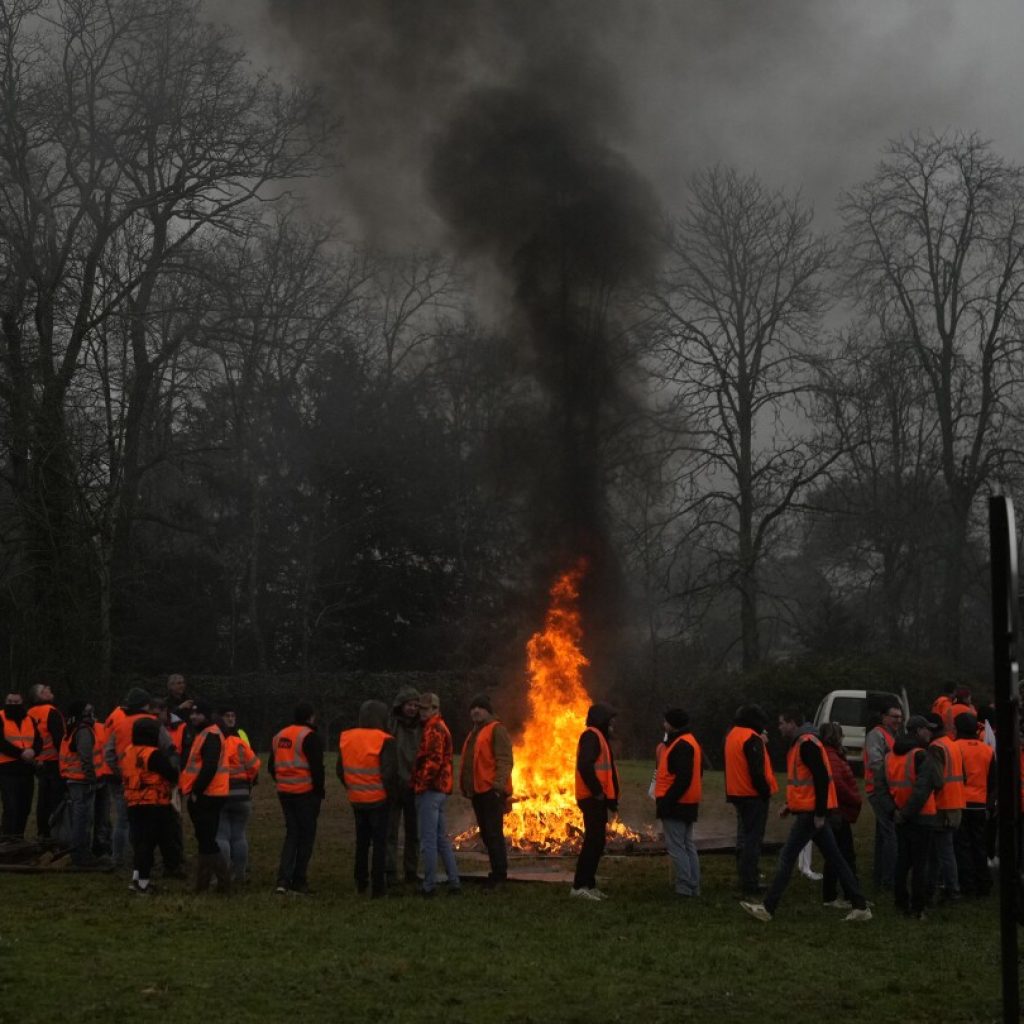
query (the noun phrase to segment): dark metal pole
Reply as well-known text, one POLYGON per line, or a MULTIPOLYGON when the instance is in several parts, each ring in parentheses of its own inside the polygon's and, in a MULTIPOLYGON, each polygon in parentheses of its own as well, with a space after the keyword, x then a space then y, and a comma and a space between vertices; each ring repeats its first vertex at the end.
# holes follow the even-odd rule
POLYGON ((1021 866, 1018 861, 1020 818, 1020 743, 1017 647, 1019 640, 1018 569, 1015 520, 1012 502, 1005 496, 989 498, 990 556, 992 579, 993 675, 996 704, 996 722, 1000 869, 999 873, 1003 1014, 1005 1024, 1020 1024, 1020 1003, 1018 952, 1018 889, 1021 866))

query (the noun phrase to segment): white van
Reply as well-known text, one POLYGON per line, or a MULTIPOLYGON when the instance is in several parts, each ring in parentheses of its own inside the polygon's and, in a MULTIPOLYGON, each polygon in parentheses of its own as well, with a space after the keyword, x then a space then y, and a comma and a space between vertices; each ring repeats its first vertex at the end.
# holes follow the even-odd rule
POLYGON ((850 764, 861 768, 865 737, 869 724, 877 724, 880 714, 889 707, 898 706, 903 709, 904 723, 909 717, 909 707, 905 689, 898 694, 886 691, 848 690, 835 690, 827 694, 819 705, 812 722, 817 728, 826 722, 837 722, 842 726, 844 747, 850 764))

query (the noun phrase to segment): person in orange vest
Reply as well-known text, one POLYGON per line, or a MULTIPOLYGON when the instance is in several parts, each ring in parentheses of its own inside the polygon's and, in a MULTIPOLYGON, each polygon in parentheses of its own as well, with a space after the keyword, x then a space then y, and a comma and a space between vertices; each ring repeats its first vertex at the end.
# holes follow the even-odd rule
POLYGON ((935 793, 942 785, 942 776, 938 761, 926 751, 931 739, 928 717, 913 714, 907 722, 906 733, 897 737, 893 750, 886 758, 886 780, 896 806, 894 817, 898 844, 894 888, 895 906, 905 914, 923 920, 927 901, 927 872, 936 819, 935 793))
POLYGON ((882 711, 879 722, 867 732, 863 750, 865 792, 875 818, 873 876, 875 888, 879 891, 893 889, 897 847, 894 819, 895 806, 885 781, 885 763, 887 755, 892 751, 903 721, 903 710, 898 704, 890 704, 882 711))
POLYGON ((607 826, 610 816, 617 814, 620 789, 618 775, 609 741, 614 734, 615 710, 605 703, 596 703, 588 709, 585 727, 578 740, 575 771, 575 796, 583 817, 584 835, 569 896, 594 901, 606 899, 608 895, 597 887, 596 873, 605 848, 607 826))
POLYGON ((471 801, 482 841, 488 854, 489 870, 484 891, 492 891, 508 879, 508 854, 504 830, 504 816, 510 806, 512 791, 513 750, 510 736, 504 725, 494 717, 491 698, 482 692, 470 699, 469 712, 473 726, 463 745, 460 761, 460 792, 471 801))
POLYGON ((388 707, 383 701, 367 700, 360 707, 357 727, 340 732, 336 772, 346 790, 354 815, 356 838, 354 874, 357 892, 364 893, 369 889, 372 899, 387 896, 386 874, 389 806, 398 788, 398 762, 395 738, 387 731, 388 707))
POLYGON ((946 733, 944 717, 932 713, 926 716, 932 736, 928 751, 938 761, 942 774, 942 784, 935 796, 937 812, 929 862, 929 901, 954 902, 961 898, 955 853, 955 835, 960 825, 962 812, 965 806, 963 758, 954 738, 946 733))
POLYGON ((230 774, 224 735, 207 702, 196 700, 190 712, 190 722, 196 734, 179 781, 182 796, 187 798, 188 813, 192 821, 198 848, 196 880, 196 893, 208 890, 215 876, 219 893, 227 894, 231 887, 231 875, 228 863, 221 853, 217 840, 221 812, 228 796, 230 785, 230 774))
POLYGON ((992 748, 978 738, 978 723, 975 715, 961 712, 955 719, 956 743, 963 761, 965 807, 955 839, 955 849, 960 890, 964 896, 985 897, 991 892, 992 882, 988 866, 986 832, 988 818, 994 813, 997 789, 995 757, 992 748))
POLYGON ((950 705, 946 708, 942 714, 944 730, 947 736, 954 737, 956 733, 955 726, 955 720, 958 715, 965 713, 977 716, 977 709, 973 702, 971 689, 965 686, 959 686, 953 692, 950 705))
POLYGON ((685 709, 671 708, 665 711, 663 724, 667 737, 658 757, 655 786, 656 814, 662 823, 666 847, 674 867, 676 894, 683 897, 699 897, 701 880, 699 858, 693 835, 702 794, 703 759, 700 745, 689 729, 689 718, 685 709))
POLYGON ((281 851, 275 893, 310 895, 307 873, 314 846, 320 809, 325 796, 324 749, 316 730, 316 715, 312 704, 300 702, 295 708, 292 724, 279 731, 272 739, 268 771, 275 782, 285 822, 285 836, 281 851))
POLYGON ((247 831, 252 811, 252 787, 256 783, 261 762, 237 724, 237 713, 232 705, 223 704, 218 712, 227 752, 229 772, 229 791, 221 812, 217 839, 221 854, 229 864, 233 883, 243 883, 247 880, 249 851, 247 831))
POLYGON ((63 716, 53 702, 54 698, 52 689, 47 683, 36 683, 29 688, 29 715, 35 723, 42 741, 42 748, 37 758, 35 767, 37 782, 36 813, 37 835, 47 839, 50 835, 50 818, 65 797, 65 788, 59 771, 59 748, 65 732, 65 724, 63 716))
POLYGON ((34 788, 34 765, 43 745, 42 739, 20 693, 12 692, 6 695, 4 706, 0 714, 0 800, 2 807, 0 818, 0 835, 23 837, 31 808, 34 788))
POLYGON ((102 785, 104 767, 102 736, 98 737, 93 704, 79 700, 71 704, 66 724, 66 731, 59 749, 59 769, 66 786, 71 809, 71 829, 72 837, 71 860, 74 868, 83 870, 110 865, 109 858, 99 858, 94 855, 93 842, 96 796, 102 785))
POLYGON ((433 897, 436 891, 437 860, 439 856, 446 870, 448 895, 461 894, 461 884, 456 861, 445 821, 445 805, 453 787, 453 743, 451 734, 440 713, 440 699, 436 693, 421 693, 419 704, 423 730, 420 746, 411 776, 411 783, 416 800, 419 835, 424 868, 420 896, 433 897))
POLYGON ((853 922, 870 920, 872 915, 856 877, 840 851, 828 823, 828 813, 837 809, 838 801, 826 753, 814 728, 797 709, 780 712, 778 723, 779 732, 790 744, 787 760, 786 806, 781 809, 780 816, 792 816, 793 824, 779 856, 776 872, 763 903, 741 901, 741 907, 759 921, 770 922, 794 871, 801 849, 812 840, 835 871, 853 907, 843 920, 853 922))
POLYGON ((134 860, 131 888, 134 893, 145 896, 152 895, 151 877, 155 850, 159 845, 166 864, 173 855, 175 839, 171 803, 173 789, 179 778, 179 772, 166 751, 160 749, 160 724, 156 718, 138 717, 133 725, 131 740, 121 760, 122 781, 129 819, 134 860))
POLYGON ((930 713, 941 716, 945 715, 952 705, 954 694, 957 688, 957 683, 948 681, 942 684, 942 688, 939 694, 935 699, 930 709, 930 713))
POLYGON ((734 806, 736 817, 736 856, 739 887, 742 895, 755 897, 764 891, 760 881, 759 863, 771 796, 778 791, 778 784, 770 760, 763 734, 767 726, 767 715, 758 705, 745 705, 738 708, 725 741, 724 768, 726 800, 734 806))

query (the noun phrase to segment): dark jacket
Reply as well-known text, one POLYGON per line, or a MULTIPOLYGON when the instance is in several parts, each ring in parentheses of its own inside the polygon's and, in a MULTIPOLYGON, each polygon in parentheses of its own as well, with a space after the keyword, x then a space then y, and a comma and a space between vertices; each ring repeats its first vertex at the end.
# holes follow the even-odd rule
MULTIPOLYGON (((594 768, 600 755, 600 742, 590 731, 584 731, 579 739, 576 762, 576 768, 591 793, 601 793, 601 786, 594 768)), ((585 725, 598 729, 607 741, 609 726, 616 713, 607 705, 599 703, 594 705, 589 709, 585 725)), ((617 811, 620 792, 619 780, 613 754, 609 749, 611 759, 614 799, 606 801, 609 811, 617 811)), ((606 802, 603 795, 581 799, 577 801, 581 808, 597 805, 606 802)))
MULTIPOLYGON (((693 747, 689 743, 680 742, 669 752, 666 768, 673 779, 665 795, 656 799, 656 816, 660 819, 669 819, 695 823, 698 817, 699 803, 678 803, 679 799, 686 791, 693 780, 695 759, 693 747)), ((688 728, 668 733, 665 743, 666 748, 670 747, 678 737, 691 732, 688 728)), ((703 775, 703 762, 700 770, 703 775)))
POLYGON ((764 769, 764 758, 765 744, 761 734, 766 726, 766 720, 760 709, 752 706, 744 706, 738 709, 733 721, 735 727, 751 729, 757 734, 748 738, 744 743, 742 749, 749 770, 751 781, 759 797, 747 797, 727 796, 726 801, 732 803, 760 798, 767 800, 771 798, 771 788, 764 769))
MULTIPOLYGON (((394 800, 399 791, 399 783, 397 748, 393 737, 389 737, 383 744, 380 754, 380 766, 381 778, 388 800, 394 800)), ((388 719, 388 709, 382 701, 368 700, 361 705, 358 721, 358 728, 387 731, 388 719)), ((339 779, 345 784, 343 759, 341 749, 339 744, 336 772, 339 779)), ((360 803, 358 809, 369 810, 381 805, 377 803, 360 803)))
POLYGON ((828 797, 829 775, 821 745, 805 738, 808 734, 817 736, 817 730, 809 723, 804 723, 793 742, 800 744, 799 756, 812 775, 815 793, 815 802, 813 814, 817 817, 825 817, 828 812, 828 797))
MULTIPOLYGON (((11 777, 18 775, 33 775, 35 771, 34 763, 27 763, 21 759, 21 750, 13 744, 3 738, 2 722, 0 725, 0 751, 17 760, 0 764, 0 771, 4 771, 11 777)), ((28 708, 24 705, 5 705, 2 709, 2 715, 13 722, 20 723, 28 717, 28 708)), ((32 747, 37 757, 42 749, 42 739, 34 722, 29 718, 34 736, 32 747)))
POLYGON ((410 720, 401 715, 401 706, 409 700, 418 700, 420 694, 414 688, 406 686, 399 689, 395 696, 386 728, 395 739, 395 744, 399 781, 399 796, 409 790, 412 772, 420 747, 422 736, 422 724, 418 713, 410 720))

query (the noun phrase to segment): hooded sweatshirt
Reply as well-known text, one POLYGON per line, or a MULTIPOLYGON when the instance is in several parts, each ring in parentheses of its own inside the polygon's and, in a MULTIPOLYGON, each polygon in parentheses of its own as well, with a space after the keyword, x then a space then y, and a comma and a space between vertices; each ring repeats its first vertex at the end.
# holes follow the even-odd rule
MULTIPOLYGON (((601 787, 595 769, 596 764, 601 752, 598 739, 590 731, 584 731, 579 739, 576 764, 576 768, 588 789, 593 793, 601 792, 601 787)), ((598 729, 607 741, 609 726, 616 714, 608 704, 598 703, 589 709, 585 725, 598 729)), ((619 781, 613 753, 611 759, 614 794, 614 799, 607 801, 608 809, 613 812, 617 810, 620 791, 619 781)), ((589 797, 584 801, 580 801, 581 806, 585 803, 601 803, 597 797, 589 797)))
MULTIPOLYGON (((384 743, 380 752, 380 766, 381 780, 389 800, 394 799, 399 787, 397 747, 393 737, 389 737, 384 743)), ((358 728, 387 731, 388 721, 388 708, 382 701, 368 700, 361 705, 358 720, 358 728)), ((336 767, 337 775, 344 785, 344 766, 340 743, 336 767)), ((353 806, 357 809, 368 810, 378 807, 380 803, 365 803, 353 806)))
POLYGON ((412 687, 404 685, 396 694, 392 704, 391 714, 385 727, 395 739, 395 744, 400 794, 409 789, 412 772, 420 747, 422 736, 422 725, 418 711, 411 720, 404 717, 401 712, 402 705, 410 700, 418 701, 420 693, 412 687))

